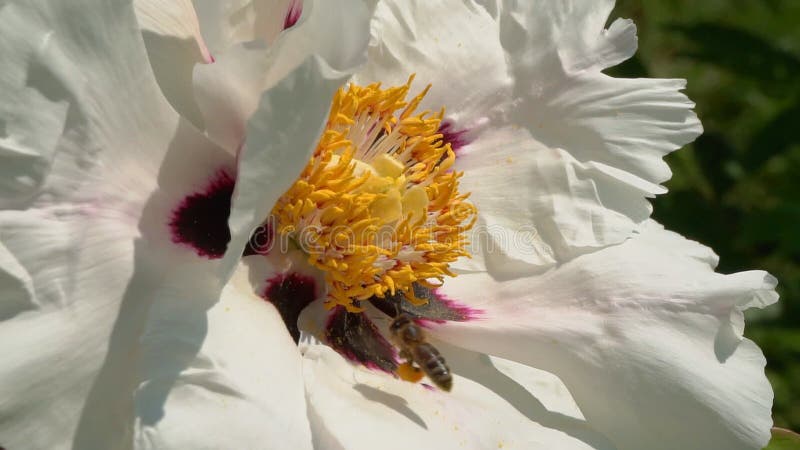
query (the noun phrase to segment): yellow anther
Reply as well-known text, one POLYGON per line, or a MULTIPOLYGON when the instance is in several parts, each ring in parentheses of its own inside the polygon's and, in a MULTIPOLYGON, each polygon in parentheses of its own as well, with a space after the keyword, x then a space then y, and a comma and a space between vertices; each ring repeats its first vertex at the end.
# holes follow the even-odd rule
POLYGON ((394 281, 391 276, 387 275, 386 274, 383 278, 384 283, 388 286, 390 294, 394 295, 396 291, 395 289, 395 285, 394 281))
POLYGON ((403 214, 409 221, 413 223, 425 218, 429 202, 427 194, 424 188, 418 185, 416 185, 406 191, 402 199, 403 214))
POLYGON ((331 199, 335 197, 335 192, 328 190, 317 190, 319 191, 314 191, 309 194, 308 199, 316 203, 321 203, 331 199))
POLYGON ((460 174, 450 171, 456 156, 439 131, 444 109, 435 114, 415 112, 431 86, 407 101, 413 75, 404 86, 384 88, 377 84, 340 89, 334 97, 326 128, 309 163, 293 186, 281 197, 271 213, 277 220, 277 232, 283 235, 313 237, 313 248, 305 248, 310 263, 324 272, 328 290, 327 308, 342 305, 353 313, 363 311, 357 302, 402 292, 416 305, 426 301, 414 296, 412 285, 453 276, 448 264, 467 254, 465 234, 475 221, 475 209, 457 189, 460 174))

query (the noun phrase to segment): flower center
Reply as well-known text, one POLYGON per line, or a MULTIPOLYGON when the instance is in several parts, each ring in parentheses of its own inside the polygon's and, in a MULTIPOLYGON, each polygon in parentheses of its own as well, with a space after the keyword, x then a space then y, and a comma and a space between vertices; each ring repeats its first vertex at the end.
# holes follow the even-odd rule
POLYGON ((272 212, 278 234, 294 243, 307 254, 309 263, 324 272, 328 291, 326 307, 343 306, 348 312, 362 312, 361 302, 376 297, 381 299, 401 293, 413 304, 425 303, 425 299, 416 296, 412 287, 416 284, 433 288, 442 283, 445 276, 454 276, 448 265, 461 256, 467 256, 465 234, 475 223, 476 209, 458 189, 460 174, 451 170, 456 155, 439 130, 444 113, 415 112, 429 88, 407 101, 412 77, 405 85, 383 89, 379 83, 363 87, 354 85, 339 90, 333 100, 327 126, 313 155, 297 181, 278 201, 272 212))

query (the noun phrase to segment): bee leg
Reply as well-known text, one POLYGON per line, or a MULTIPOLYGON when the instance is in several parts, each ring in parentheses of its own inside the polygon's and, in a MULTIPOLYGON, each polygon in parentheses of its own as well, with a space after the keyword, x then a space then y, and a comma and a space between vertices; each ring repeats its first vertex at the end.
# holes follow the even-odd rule
POLYGON ((405 350, 400 350, 399 355, 400 358, 404 360, 409 362, 412 361, 412 356, 405 350))

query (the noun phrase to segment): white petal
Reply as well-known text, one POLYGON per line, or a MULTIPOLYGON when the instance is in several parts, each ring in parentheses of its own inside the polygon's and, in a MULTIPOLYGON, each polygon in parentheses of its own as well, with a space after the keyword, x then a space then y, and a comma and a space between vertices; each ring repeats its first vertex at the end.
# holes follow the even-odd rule
POLYGON ((35 193, 44 181, 55 153, 55 149, 66 119, 68 104, 57 92, 47 91, 58 88, 48 86, 46 78, 49 74, 47 70, 47 49, 52 35, 42 28, 24 21, 25 12, 12 5, 7 5, 0 10, 0 17, 5 25, 0 33, 0 62, 4 66, 0 78, 0 93, 2 97, 0 104, 0 207, 14 206, 26 200, 35 193), (37 68, 38 77, 29 78, 28 72, 32 68, 37 68))
POLYGON ((213 59, 200 33, 200 26, 191 0, 166 1, 162 0, 135 0, 134 4, 150 61, 157 80, 166 97, 178 112, 198 127, 202 128, 202 117, 193 97, 192 86, 192 73, 195 63, 211 63, 213 59))
MULTIPOLYGON (((5 445, 28 443, 35 433, 34 447, 49 448, 72 442, 80 448, 106 448, 126 439, 132 420, 130 400, 133 387, 139 334, 156 289, 178 269, 191 270, 198 259, 195 253, 172 244, 165 227, 171 210, 180 196, 192 193, 192 175, 166 171, 172 177, 163 183, 146 204, 140 201, 157 181, 157 173, 134 171, 125 175, 138 178, 138 186, 129 180, 120 179, 108 180, 101 174, 90 172, 72 176, 57 165, 48 181, 54 194, 66 180, 75 183, 93 178, 91 202, 79 199, 88 192, 79 190, 72 193, 77 199, 66 197, 57 202, 42 196, 28 210, 0 210, 0 232, 6 252, 2 261, 2 290, 13 289, 19 297, 15 303, 4 304, 0 333, 5 359, 0 367, 1 413, 7 418, 0 429, 5 445), (125 191, 130 197, 126 202, 113 197, 125 191), (48 429, 48 433, 35 432, 31 429, 48 429)), ((184 162, 188 151, 197 158, 197 174, 204 174, 200 138, 192 139, 178 132, 175 142, 162 142, 164 152, 172 144, 173 155, 184 162)), ((192 275, 212 279, 214 270, 210 269, 192 275)), ((219 154, 224 154, 221 149, 210 147, 219 154)))
POLYGON ((564 148, 580 161, 601 163, 622 170, 652 183, 660 183, 669 178, 668 168, 659 158, 693 140, 703 130, 691 108, 695 105, 679 92, 686 85, 684 80, 616 79, 604 75, 599 71, 632 56, 636 47, 635 29, 628 21, 615 21, 607 31, 604 26, 614 2, 607 0, 597 1, 571 0, 562 2, 507 2, 506 8, 500 15, 501 39, 509 57, 516 82, 515 93, 522 100, 511 113, 512 121, 527 129, 535 139, 551 147, 564 148))
POLYGON ((216 53, 227 51, 228 48, 239 43, 251 41, 260 38, 269 43, 273 42, 283 29, 284 21, 291 6, 297 0, 194 0, 201 25, 202 32, 206 39, 210 48, 216 53))
MULTIPOLYGON (((264 92, 272 87, 315 55, 334 71, 320 75, 320 88, 333 82, 338 86, 363 61, 365 47, 367 43, 368 11, 361 0, 348 0, 344 3, 336 4, 330 2, 305 0, 303 10, 303 17, 297 25, 283 33, 276 42, 268 46, 264 41, 248 42, 235 45, 218 55, 214 64, 195 67, 194 89, 198 104, 203 114, 207 133, 214 141, 233 152, 240 151, 248 122, 257 108, 264 92)), ((310 129, 316 132, 317 121, 297 114, 298 121, 305 121, 310 129)), ((334 93, 326 94, 321 90, 317 101, 328 106, 334 93)), ((306 92, 299 86, 294 86, 296 98, 287 100, 295 101, 306 92)))
POLYGON ((550 373, 512 361, 467 350, 436 341, 436 346, 445 357, 452 370, 462 377, 473 381, 492 391, 497 396, 502 398, 530 420, 542 426, 563 432, 587 444, 595 449, 614 449, 608 439, 586 422, 580 410, 563 382, 550 373))
POLYGON ((171 1, 159 0, 134 0, 134 5, 138 21, 144 31, 179 40, 184 40, 193 42, 203 61, 210 62, 210 56, 200 32, 200 27, 194 7, 191 0, 175 0, 171 1))
MULTIPOLYGON (((1 211, 0 216, 0 235, 18 263, 18 276, 32 285, 24 308, 4 309, 4 320, 0 324, 1 350, 4 357, 0 369, 0 411, 4 418, 0 428, 4 446, 39 448, 65 447, 70 443, 80 444, 87 431, 84 406, 103 362, 108 342, 133 266, 132 242, 113 225, 94 221, 77 226, 46 212, 1 211), (82 236, 83 231, 90 231, 94 236, 82 236)), ((129 324, 135 324, 137 317, 146 306, 143 302, 126 309, 129 324)), ((98 446, 108 444, 99 433, 91 433, 98 446)), ((117 413, 112 400, 104 404, 107 414, 117 413)), ((6 272, 3 277, 4 290, 6 277, 15 274, 6 272)), ((118 378, 118 386, 125 382, 118 378)))
MULTIPOLYGON (((0 184, 0 291, 4 296, 0 326, 2 362, 0 368, 0 445, 12 448, 113 448, 129 437, 133 419, 131 402, 139 335, 155 290, 177 268, 191 267, 198 259, 195 253, 172 244, 168 227, 170 214, 181 199, 199 189, 220 166, 233 164, 232 157, 179 119, 161 94, 150 68, 132 5, 99 1, 31 1, 4 3, 0 9, 0 65, 0 156, 15 175, 0 184)), ((204 276, 212 280, 213 270, 204 276)))
POLYGON ((0 306, 0 321, 9 318, 25 310, 36 308, 39 304, 34 289, 32 278, 25 268, 10 250, 0 242, 0 298, 3 298, 3 302, 0 306))
POLYGON ((763 373, 765 359, 756 345, 741 336, 741 310, 752 305, 762 306, 776 301, 775 278, 759 270, 723 276, 712 271, 717 257, 706 248, 664 230, 656 224, 649 224, 644 233, 622 244, 578 258, 540 276, 500 282, 484 274, 463 275, 444 286, 443 294, 485 311, 485 316, 475 322, 451 323, 433 330, 434 334, 457 345, 490 353, 552 372, 561 378, 569 389, 590 426, 607 436, 619 449, 660 448, 762 448, 769 438, 772 391, 763 373))
POLYGON ((489 14, 471 1, 457 2, 433 2, 421 0, 385 0, 378 3, 372 22, 368 64, 354 76, 354 82, 361 84, 380 82, 387 86, 404 84, 411 73, 416 75, 414 88, 420 90, 428 84, 433 85, 422 106, 437 111, 444 106, 448 109, 450 117, 466 123, 473 123, 488 115, 491 109, 510 100, 511 84, 504 52, 498 39, 499 25, 489 14))
POLYGON ((266 56, 271 65, 265 79, 271 83, 276 82, 275 76, 290 68, 292 72, 260 97, 257 111, 251 116, 247 110, 242 117, 248 117, 246 134, 247 140, 238 156, 239 169, 229 224, 232 237, 225 257, 224 270, 230 271, 250 238, 250 234, 263 222, 277 200, 291 185, 307 162, 324 127, 334 92, 363 59, 367 40, 359 37, 359 30, 366 30, 369 18, 366 8, 356 0, 346 15, 342 6, 327 2, 305 2, 307 17, 302 24, 294 28, 272 48, 276 53, 266 56), (331 22, 332 16, 342 18, 331 22), (336 42, 330 41, 336 35, 336 42))
POLYGON ((480 257, 458 267, 463 270, 491 270, 497 277, 533 273, 598 248, 624 241, 651 213, 647 198, 666 191, 660 184, 671 176, 661 157, 691 141, 703 130, 691 109, 695 105, 679 92, 685 86, 681 80, 627 80, 610 78, 599 71, 629 58, 636 50, 635 28, 630 21, 620 20, 603 29, 614 1, 469 1, 448 10, 440 3, 385 0, 378 5, 373 23, 369 63, 355 78, 357 82, 382 81, 388 84, 399 84, 408 73, 416 73, 417 85, 434 84, 425 104, 434 111, 446 106, 448 119, 472 141, 459 151, 455 168, 466 172, 463 184, 482 214, 480 223, 492 242, 528 233, 535 236, 521 247, 505 248, 488 261, 480 257), (495 273, 503 266, 504 274, 495 273))
POLYGON ((523 130, 511 127, 486 130, 473 144, 462 149, 457 160, 457 167, 465 172, 461 182, 462 189, 471 193, 471 201, 478 207, 480 222, 471 235, 473 260, 456 263, 457 267, 486 268, 496 276, 529 273, 534 266, 540 271, 582 253, 591 251, 603 242, 624 240, 637 227, 636 223, 646 219, 652 210, 643 197, 661 189, 648 183, 637 183, 624 173, 600 164, 579 162, 563 149, 551 149, 536 142, 523 130), (628 189, 619 189, 620 180, 632 181, 628 189))
MULTIPOLYGON (((17 207, 67 201, 91 203, 95 208, 89 212, 116 207, 121 203, 143 203, 156 186, 163 161, 186 156, 179 153, 188 150, 175 143, 175 150, 168 147, 179 132, 183 139, 195 139, 195 145, 204 144, 196 151, 198 163, 205 164, 204 156, 217 157, 191 128, 182 123, 163 97, 153 77, 131 7, 117 7, 91 14, 78 21, 65 21, 61 15, 74 13, 32 2, 29 4, 10 4, 2 9, 4 23, 2 42, 10 44, 2 53, 4 69, 0 84, 3 108, 0 120, 3 129, 0 154, 11 159, 10 169, 24 173, 1 191, 2 198, 15 198, 17 207), (39 9, 46 10, 46 17, 33 19, 39 9), (23 163, 29 163, 34 170, 27 172, 23 163)), ((171 178, 163 183, 170 189, 182 182, 171 178)), ((87 5, 75 4, 78 12, 87 5)))
MULTIPOLYGON (((540 88, 532 84, 527 96, 512 115, 513 121, 528 129, 534 138, 551 147, 565 148, 579 161, 600 163, 625 172, 634 180, 640 177, 642 183, 661 183, 669 178, 671 172, 661 158, 668 153, 691 141, 703 131, 691 108, 695 105, 678 91, 685 87, 684 80, 630 79, 615 79, 599 73, 586 73, 569 79, 535 93, 531 90, 540 88)), ((633 181, 620 180, 632 185, 633 181)))
POLYGON ((515 81, 514 96, 520 99, 511 109, 508 118, 512 125, 525 129, 533 139, 548 147, 562 149, 586 166, 585 179, 598 185, 573 189, 596 197, 594 201, 577 205, 556 221, 568 220, 576 233, 573 238, 571 229, 562 235, 567 246, 559 261, 598 247, 621 242, 649 215, 650 206, 645 198, 665 192, 658 184, 670 178, 670 170, 661 158, 668 153, 695 139, 703 130, 691 108, 695 105, 679 92, 686 84, 681 80, 613 79, 598 71, 632 56, 636 46, 635 30, 629 22, 616 22, 606 31, 603 26, 614 3, 609 1, 567 1, 563 2, 508 2, 500 14, 501 40, 508 56, 515 81), (604 226, 603 222, 617 223, 621 226, 604 226))
POLYGON ((455 266, 467 270, 488 270, 495 276, 508 276, 530 274, 534 271, 541 271, 557 263, 594 250, 605 243, 623 241, 650 215, 652 208, 645 198, 664 192, 664 188, 602 163, 577 161, 566 149, 552 149, 537 142, 524 130, 514 126, 486 130, 477 140, 459 151, 456 167, 465 172, 460 184, 464 191, 471 192, 470 200, 478 207, 480 222, 471 235, 473 260, 457 262, 455 266))
POLYGON ((268 278, 270 274, 263 271, 266 266, 242 264, 223 291, 219 303, 213 295, 202 297, 195 294, 192 278, 171 280, 178 283, 155 302, 143 339, 143 382, 137 390, 135 399, 137 416, 135 438, 135 448, 311 448, 311 434, 307 418, 302 375, 301 357, 276 309, 254 293, 252 279, 268 278), (206 313, 201 304, 214 305, 206 313))
POLYGON ((559 2, 540 0, 525 2, 502 0, 500 8, 490 8, 501 23, 503 44, 509 53, 519 58, 513 64, 523 66, 528 70, 542 73, 564 71, 574 73, 584 70, 598 71, 612 66, 632 56, 636 49, 635 26, 628 20, 615 20, 607 30, 603 30, 607 19, 614 6, 614 0, 566 0, 559 2))
POLYGON ((304 350, 303 370, 306 386, 309 415, 316 448, 334 449, 339 448, 353 449, 464 448, 577 449, 591 447, 559 430, 546 428, 529 419, 504 400, 485 387, 467 378, 455 377, 453 392, 446 393, 392 378, 388 375, 354 367, 326 345, 310 344, 304 350))

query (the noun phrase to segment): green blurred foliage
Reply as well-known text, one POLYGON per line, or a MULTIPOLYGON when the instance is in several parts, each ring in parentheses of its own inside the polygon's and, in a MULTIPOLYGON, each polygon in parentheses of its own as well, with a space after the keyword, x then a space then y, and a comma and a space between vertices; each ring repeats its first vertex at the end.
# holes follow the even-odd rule
POLYGON ((765 450, 796 450, 800 449, 800 435, 797 434, 785 429, 775 428, 772 431, 772 438, 768 446, 765 450))
POLYGON ((774 425, 800 431, 800 181, 800 0, 709 0, 702 2, 683 0, 618 0, 613 17, 633 18, 639 29, 639 50, 633 59, 607 72, 614 76, 680 78, 688 79, 687 94, 695 103, 706 132, 693 145, 666 157, 675 174, 667 186, 671 192, 654 200, 654 217, 669 228, 712 247, 720 256, 719 272, 728 273, 756 268, 767 270, 779 279, 780 303, 763 311, 748 312, 747 336, 759 343, 768 360, 767 374, 775 390, 774 425))

